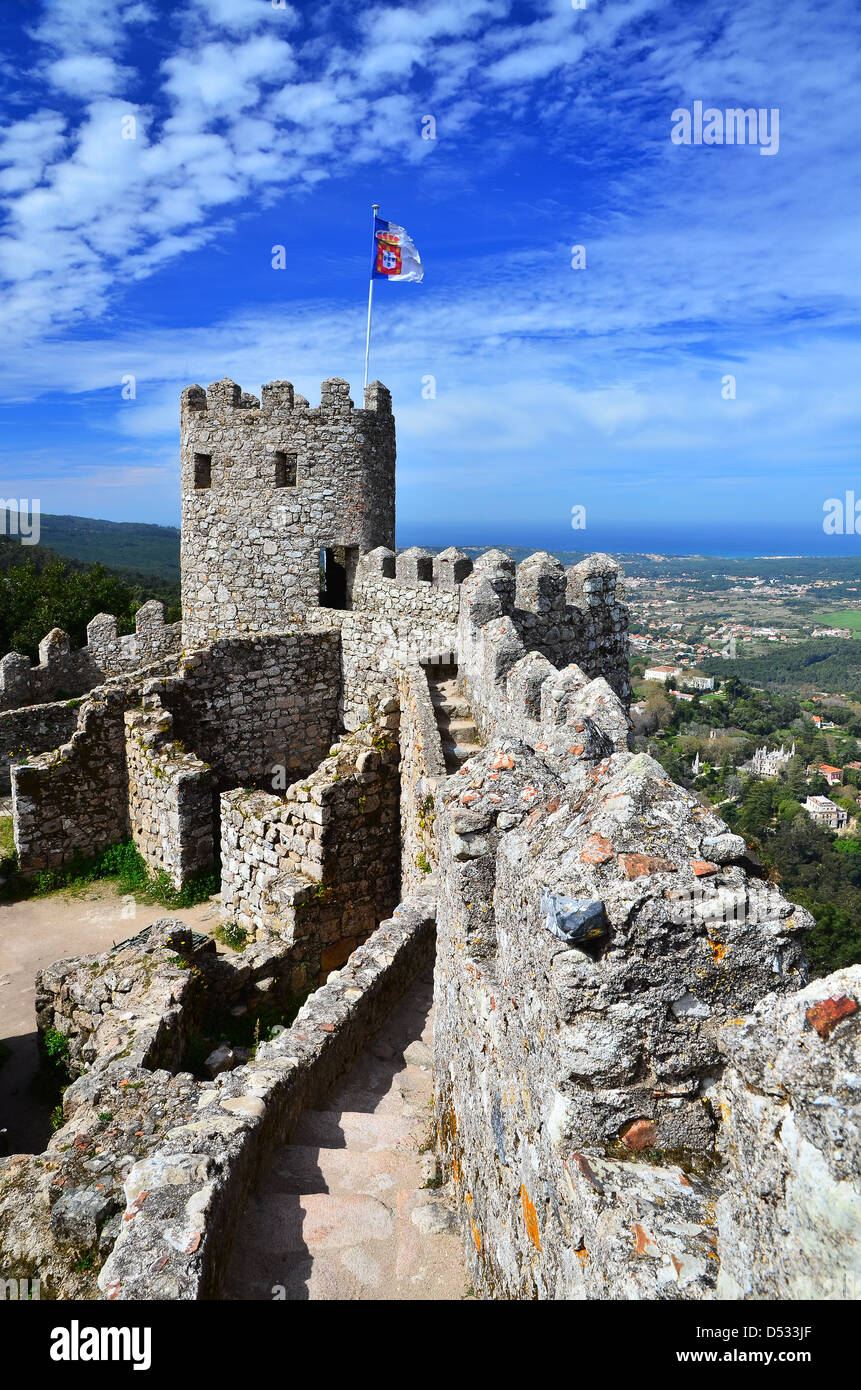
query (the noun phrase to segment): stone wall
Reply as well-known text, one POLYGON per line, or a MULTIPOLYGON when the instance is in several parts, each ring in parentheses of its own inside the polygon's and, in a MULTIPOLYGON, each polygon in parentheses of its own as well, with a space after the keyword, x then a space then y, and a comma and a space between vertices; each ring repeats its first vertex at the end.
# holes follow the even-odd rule
POLYGON ((67 1040, 68 1068, 73 1077, 121 1061, 131 1067, 180 1069, 190 1029, 195 1025, 202 1002, 200 969, 205 955, 215 954, 215 942, 207 939, 195 943, 183 923, 161 918, 138 935, 103 953, 59 960, 38 973, 36 980, 36 1020, 41 1039, 50 1031, 61 1033, 67 1040))
POLYGON ((304 631, 227 639, 97 687, 80 706, 77 728, 67 742, 12 772, 16 843, 23 871, 60 867, 77 853, 90 855, 126 837, 131 827, 142 853, 153 868, 165 868, 177 883, 212 862, 214 810, 206 811, 207 790, 259 782, 278 786, 315 767, 330 746, 337 724, 340 665, 338 632, 304 631), (170 736, 150 763, 143 756, 144 745, 130 739, 134 781, 129 789, 124 712, 147 704, 156 711, 145 737, 156 736, 159 719, 171 721, 170 736))
POLYGON ((721 1260, 716 1296, 774 1301, 808 1299, 857 1300, 861 1291, 861 1256, 857 1238, 861 1225, 861 1155, 858 1088, 861 1059, 861 967, 857 965, 816 981, 790 996, 770 995, 757 1003, 752 1015, 730 1022, 718 1038, 727 1065, 717 1092, 717 1110, 721 1118, 720 1149, 731 1175, 715 1208, 721 1260))
POLYGON ((124 710, 141 699, 141 685, 133 677, 118 678, 96 689, 80 706, 76 728, 68 742, 23 764, 13 765, 11 772, 15 841, 22 872, 60 868, 78 854, 91 855, 126 838, 129 832, 128 781, 126 764, 124 710))
POLYGON ((294 947, 294 960, 301 966, 305 985, 342 963, 354 946, 368 935, 397 899, 399 881, 397 752, 397 706, 392 701, 392 709, 381 714, 376 723, 345 737, 306 780, 292 784, 281 797, 262 792, 234 791, 222 795, 222 902, 226 912, 249 930, 278 936, 294 947))
POLYGON ((73 700, 30 706, 0 712, 0 795, 9 795, 11 791, 10 765, 25 760, 34 755, 55 749, 69 738, 76 727, 81 700, 73 700))
MULTIPOLYGON (((393 550, 381 546, 368 553, 359 562, 352 607, 372 611, 381 617, 396 621, 403 617, 416 618, 434 623, 456 624, 459 604, 459 585, 448 579, 450 567, 428 551, 415 547, 403 551, 396 556, 393 550)), ((464 557, 471 571, 473 563, 464 557)))
POLYGON ((502 613, 499 599, 490 584, 477 574, 477 584, 464 587, 459 634, 460 678, 476 723, 485 738, 505 734, 564 754, 567 743, 577 757, 599 758, 603 753, 627 748, 631 727, 625 705, 602 674, 590 679, 581 667, 573 662, 559 669, 539 650, 527 650, 515 618, 502 613))
POLYGON ((184 655, 175 676, 149 683, 146 688, 173 715, 175 736, 190 750, 211 765, 214 784, 218 789, 258 783, 286 786, 285 770, 292 777, 311 770, 327 752, 337 728, 340 669, 338 632, 314 631, 298 626, 294 631, 221 639, 184 655))
POLYGON ((400 710, 400 812, 401 880, 403 892, 421 891, 437 868, 439 855, 435 827, 435 797, 438 786, 447 777, 439 730, 429 692, 426 671, 414 664, 400 669, 398 683, 400 710))
POLYGON ((607 698, 605 681, 580 679, 556 738, 525 741, 498 735, 439 789, 436 805, 440 851, 435 1057, 438 1123, 443 1158, 458 1195, 465 1242, 477 1289, 498 1298, 713 1298, 717 1271, 712 1205, 722 1190, 715 1148, 716 1082, 722 1070, 719 1030, 767 993, 795 991, 805 978, 799 935, 812 921, 759 878, 742 839, 669 779, 653 759, 619 750, 596 756, 601 740, 612 749, 625 723, 623 706, 607 698), (591 725, 590 738, 571 741, 575 724, 591 725))
POLYGON ((149 600, 135 614, 135 634, 119 636, 117 632, 117 621, 112 615, 98 614, 87 626, 88 649, 101 679, 107 677, 131 672, 179 653, 181 646, 181 623, 165 624, 163 604, 156 600, 149 600))
POLYGON ((0 710, 83 695, 110 677, 132 672, 180 651, 180 624, 165 624, 163 604, 151 600, 137 611, 135 634, 118 636, 116 617, 99 613, 87 626, 87 646, 72 650, 69 636, 59 628, 52 629, 39 645, 39 664, 31 666, 28 658, 17 653, 8 653, 0 662, 0 710))
POLYGON ((298 612, 320 606, 320 552, 323 547, 346 549, 347 590, 351 587, 358 557, 380 545, 394 545, 395 467, 395 432, 389 392, 377 381, 366 389, 363 409, 354 408, 347 383, 334 378, 323 383, 320 406, 313 408, 284 380, 264 385, 260 401, 226 379, 204 390, 194 385, 183 391, 181 423, 182 477, 182 571, 184 635, 186 643, 198 644, 230 632, 283 630, 298 612))
POLYGON ((172 716, 158 706, 157 697, 150 697, 156 709, 126 711, 125 717, 129 820, 132 837, 140 854, 154 873, 165 872, 177 889, 213 865, 214 854, 213 799, 211 770, 202 760, 184 751, 174 738, 172 716))
POLYGON ((37 1021, 42 1038, 49 1030, 66 1035, 70 1076, 76 1077, 61 1097, 64 1122, 41 1155, 15 1154, 0 1161, 0 1264, 24 1277, 41 1277, 44 1298, 98 1298, 97 1273, 119 1234, 125 1201, 122 1182, 138 1158, 152 1151, 168 1128, 183 1123, 198 1086, 189 1074, 170 1075, 181 1063, 186 1038, 203 998, 199 968, 212 943, 196 952, 183 923, 163 921, 107 953, 57 962, 40 973, 36 981, 37 1021))

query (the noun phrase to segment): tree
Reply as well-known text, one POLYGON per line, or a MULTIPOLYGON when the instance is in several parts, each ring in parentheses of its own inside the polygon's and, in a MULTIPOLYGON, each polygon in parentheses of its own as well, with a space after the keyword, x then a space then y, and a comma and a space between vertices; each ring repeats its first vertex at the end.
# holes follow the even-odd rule
POLYGON ((647 731, 651 732, 666 728, 671 721, 673 710, 671 703, 666 694, 662 689, 656 687, 646 698, 644 715, 650 727, 647 731))
POLYGON ((794 799, 799 800, 806 795, 807 786, 805 769, 802 759, 797 756, 792 758, 786 766, 783 782, 786 792, 794 799))
POLYGON ((749 787, 744 796, 739 818, 739 823, 744 833, 758 837, 771 821, 773 796, 772 789, 769 783, 762 781, 754 781, 749 787))
POLYGON ((59 627, 68 633, 74 647, 86 644, 86 625, 99 612, 111 613, 118 618, 118 628, 121 633, 134 631, 134 613, 144 599, 141 589, 109 571, 101 564, 75 570, 57 560, 40 571, 29 561, 6 571, 0 579, 0 650, 19 652, 37 660, 39 642, 52 628, 59 627))

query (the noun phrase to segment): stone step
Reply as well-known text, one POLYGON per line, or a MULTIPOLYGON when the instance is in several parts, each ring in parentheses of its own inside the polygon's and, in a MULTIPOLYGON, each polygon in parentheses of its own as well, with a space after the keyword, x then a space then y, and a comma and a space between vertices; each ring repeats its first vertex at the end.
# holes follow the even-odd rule
POLYGON ((471 757, 482 751, 482 745, 475 743, 443 743, 443 755, 447 765, 452 761, 457 768, 464 763, 471 757))
POLYGON ((386 1113, 346 1112, 331 1110, 306 1110, 301 1116, 292 1137, 294 1143, 302 1145, 316 1145, 322 1148, 342 1149, 348 1147, 357 1151, 377 1150, 406 1144, 416 1128, 415 1117, 386 1113))
POLYGON ((471 718, 454 718, 440 724, 441 732, 451 735, 450 741, 457 743, 473 743, 478 742, 478 729, 471 718))
POLYGON ((270 1300, 276 1291, 288 1301, 381 1299, 390 1300, 444 1300, 461 1296, 465 1288, 459 1240, 452 1229, 425 1235, 423 1226, 409 1219, 416 1205, 436 1205, 432 1194, 391 1193, 391 1207, 371 1197, 317 1193, 274 1196, 255 1200, 252 1218, 241 1230, 225 1294, 227 1298, 270 1300))
POLYGON ((437 698, 431 697, 439 720, 440 717, 456 718, 471 717, 471 711, 468 703, 463 697, 442 695, 437 698))
POLYGON ((327 1103, 331 1109, 341 1112, 382 1115, 389 1114, 420 1115, 425 1104, 425 1079, 419 1066, 404 1066, 396 1078, 387 1085, 378 1085, 372 1077, 352 1076, 349 1081, 330 1097, 327 1103))
MULTIPOLYGON (((380 1197, 389 1197, 396 1184, 391 1173, 391 1156, 387 1150, 326 1149, 311 1145, 288 1144, 275 1151, 260 1192, 261 1196, 281 1193, 306 1194, 320 1193, 380 1197)), ((422 1156, 417 1152, 403 1154, 402 1163, 413 1177, 417 1189, 422 1188, 422 1156)))
POLYGON ((255 1244, 261 1253, 288 1253, 342 1248, 367 1242, 391 1240, 395 1230, 396 1217, 389 1207, 375 1197, 360 1195, 332 1195, 328 1191, 294 1195, 279 1193, 260 1194, 256 1200, 253 1218, 255 1244))
POLYGON ((303 1113, 289 1141, 270 1155, 255 1193, 245 1200, 225 1277, 223 1296, 230 1300, 327 1300, 446 1301, 463 1297, 468 1287, 462 1252, 448 1194, 423 1187, 429 1175, 426 1150, 432 1131, 432 976, 419 978, 320 1109, 303 1113))

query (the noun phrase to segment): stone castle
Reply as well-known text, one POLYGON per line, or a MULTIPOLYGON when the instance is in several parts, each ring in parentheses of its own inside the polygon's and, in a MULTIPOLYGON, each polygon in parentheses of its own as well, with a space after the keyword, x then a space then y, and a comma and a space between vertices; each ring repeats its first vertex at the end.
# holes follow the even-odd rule
MULTIPOLYGON (((113 618, 94 618, 81 652, 56 630, 45 639, 36 668, 13 653, 0 662, 0 721, 21 872, 52 869, 131 837, 149 867, 181 887, 220 866, 223 913, 248 933, 249 946, 231 965, 167 921, 106 957, 57 962, 37 982, 38 1027, 64 1033, 79 1077, 64 1095, 65 1125, 39 1160, 20 1154, 0 1164, 0 1246, 12 1267, 68 1269, 67 1247, 99 1251, 98 1289, 109 1298, 218 1297, 242 1202, 273 1148, 344 1069, 427 960, 435 960, 435 1111, 439 1151, 475 1287, 487 1298, 844 1298, 856 1271, 859 1153, 849 1090, 858 1044, 859 968, 808 984, 801 939, 813 920, 774 889, 748 845, 647 756, 630 751, 627 615, 618 565, 601 554, 568 569, 542 551, 516 565, 502 552, 395 550, 395 428, 389 392, 376 381, 356 409, 345 381, 324 381, 319 408, 276 381, 255 398, 228 380, 182 392, 182 624, 168 627, 158 604, 145 605, 134 637, 118 637, 113 618), (308 996, 293 1026, 257 1046, 253 1061, 203 1081, 185 1067, 190 1036, 213 1001, 236 1009, 263 993, 308 996), (107 1183, 94 1183, 77 1141, 128 1107, 131 1084, 137 1113, 160 1116, 107 1183)), ((57 1275, 66 1297, 86 1285, 57 1275)))

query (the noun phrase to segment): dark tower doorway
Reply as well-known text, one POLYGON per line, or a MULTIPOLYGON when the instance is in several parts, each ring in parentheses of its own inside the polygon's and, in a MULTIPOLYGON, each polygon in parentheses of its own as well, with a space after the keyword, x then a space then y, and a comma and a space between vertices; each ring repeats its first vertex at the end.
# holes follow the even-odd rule
POLYGON ((334 609, 345 609, 349 607, 348 601, 357 559, 357 548, 338 546, 320 548, 320 605, 334 609))

